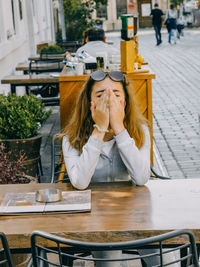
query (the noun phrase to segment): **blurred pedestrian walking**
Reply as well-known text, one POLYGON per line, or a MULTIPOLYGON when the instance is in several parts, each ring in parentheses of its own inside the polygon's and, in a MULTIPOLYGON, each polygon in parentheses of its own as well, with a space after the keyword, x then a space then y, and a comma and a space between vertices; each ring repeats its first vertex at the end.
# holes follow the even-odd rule
POLYGON ((180 38, 180 36, 184 36, 183 30, 184 28, 184 23, 185 21, 183 15, 180 14, 177 20, 177 29, 178 33, 177 36, 179 40, 180 38))
POLYGON ((159 9, 159 6, 156 2, 154 5, 154 9, 151 10, 152 22, 153 27, 154 27, 156 39, 157 41, 157 46, 161 44, 162 42, 161 34, 162 20, 162 16, 164 15, 161 9, 159 9))
POLYGON ((176 37, 177 21, 176 23, 177 15, 177 11, 173 4, 171 4, 170 7, 171 8, 167 10, 165 20, 165 24, 168 30, 168 42, 171 43, 171 35, 173 35, 174 43, 175 45, 176 43, 176 37))

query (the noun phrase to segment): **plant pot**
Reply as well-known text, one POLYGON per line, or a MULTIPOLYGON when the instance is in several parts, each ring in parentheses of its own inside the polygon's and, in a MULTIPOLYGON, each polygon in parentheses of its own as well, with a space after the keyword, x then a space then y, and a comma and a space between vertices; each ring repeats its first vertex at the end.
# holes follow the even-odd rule
POLYGON ((24 154, 25 154, 24 168, 23 170, 26 175, 29 175, 34 177, 38 176, 39 170, 40 152, 40 148, 42 137, 41 135, 37 135, 37 136, 25 139, 1 139, 0 142, 4 143, 5 146, 7 151, 12 151, 11 156, 11 160, 15 160, 19 155, 20 151, 24 154))

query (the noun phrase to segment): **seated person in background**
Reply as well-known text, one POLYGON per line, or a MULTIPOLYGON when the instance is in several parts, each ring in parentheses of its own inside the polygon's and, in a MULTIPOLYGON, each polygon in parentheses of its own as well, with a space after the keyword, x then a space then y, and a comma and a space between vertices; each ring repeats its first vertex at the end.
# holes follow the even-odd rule
POLYGON ((78 56, 83 51, 87 52, 90 55, 94 57, 96 57, 96 54, 99 52, 106 52, 107 54, 108 59, 111 60, 113 54, 119 54, 119 51, 113 46, 106 43, 105 44, 106 39, 104 30, 99 28, 92 28, 88 30, 87 31, 87 37, 86 35, 85 42, 87 42, 76 51, 76 56, 78 56))
POLYGON ((140 112, 136 103, 133 89, 128 86, 125 75, 117 71, 107 73, 100 71, 94 71, 91 75, 80 94, 71 120, 62 133, 63 141, 62 145, 64 158, 68 175, 73 186, 78 189, 84 189, 88 187, 91 182, 104 182, 125 180, 131 180, 137 185, 142 185, 146 183, 150 176, 150 136, 147 121, 140 112))

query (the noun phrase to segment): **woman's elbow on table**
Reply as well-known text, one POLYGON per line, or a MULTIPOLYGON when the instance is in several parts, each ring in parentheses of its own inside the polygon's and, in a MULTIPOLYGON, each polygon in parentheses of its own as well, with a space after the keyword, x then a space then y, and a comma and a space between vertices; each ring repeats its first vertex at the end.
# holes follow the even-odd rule
POLYGON ((134 182, 137 186, 141 186, 147 183, 150 177, 150 171, 149 169, 144 172, 140 172, 138 173, 132 178, 134 182))
POLYGON ((87 189, 87 188, 89 185, 90 184, 85 181, 83 181, 75 179, 69 177, 70 179, 70 181, 74 188, 78 189, 79 190, 83 190, 87 189))

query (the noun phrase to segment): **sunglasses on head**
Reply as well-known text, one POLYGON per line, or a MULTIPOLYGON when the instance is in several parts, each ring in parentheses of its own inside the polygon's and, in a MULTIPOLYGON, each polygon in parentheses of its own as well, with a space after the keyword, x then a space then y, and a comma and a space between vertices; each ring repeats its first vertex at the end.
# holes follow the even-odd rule
POLYGON ((114 71, 109 73, 110 72, 104 72, 100 70, 93 72, 90 77, 95 81, 100 81, 104 80, 107 76, 113 81, 118 82, 123 81, 125 79, 125 75, 122 73, 118 71, 114 71))

